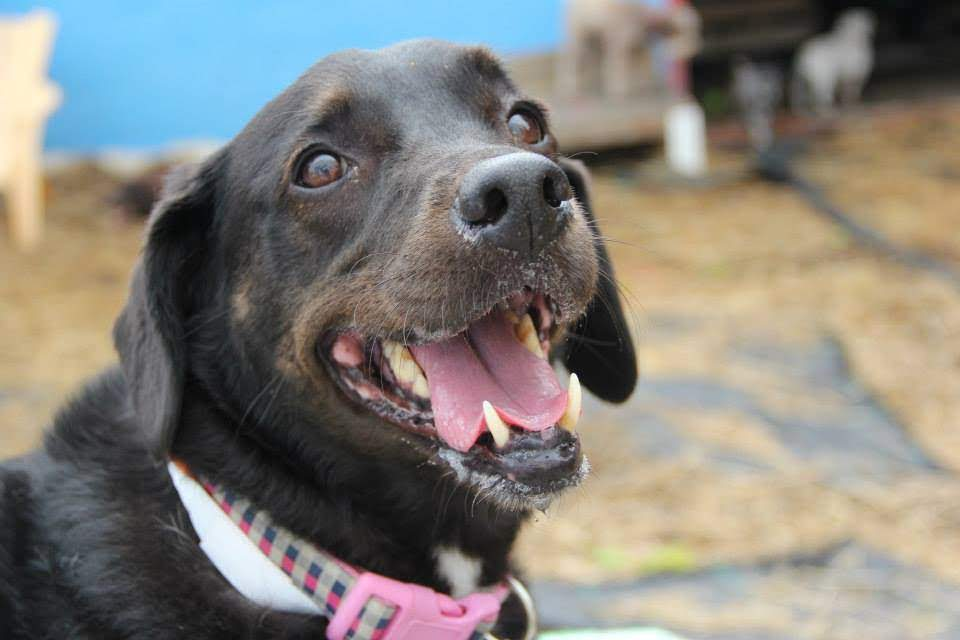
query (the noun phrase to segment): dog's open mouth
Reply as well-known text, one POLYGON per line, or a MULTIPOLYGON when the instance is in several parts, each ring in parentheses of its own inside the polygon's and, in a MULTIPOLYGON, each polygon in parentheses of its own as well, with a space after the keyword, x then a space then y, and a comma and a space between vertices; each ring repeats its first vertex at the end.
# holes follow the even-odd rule
POLYGON ((509 297, 460 333, 437 341, 406 346, 394 341, 366 337, 354 332, 338 332, 327 337, 322 346, 333 375, 348 396, 377 415, 419 435, 437 441, 443 459, 462 466, 464 472, 499 475, 526 494, 550 494, 577 482, 585 471, 578 437, 573 431, 581 411, 581 389, 575 375, 564 390, 548 360, 551 343, 561 333, 558 310, 548 296, 525 291, 509 297))

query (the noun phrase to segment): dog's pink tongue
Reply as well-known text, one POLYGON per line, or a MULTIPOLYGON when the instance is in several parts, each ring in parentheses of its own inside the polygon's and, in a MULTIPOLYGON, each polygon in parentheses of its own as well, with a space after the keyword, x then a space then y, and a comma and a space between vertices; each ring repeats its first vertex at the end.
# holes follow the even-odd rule
POLYGON ((554 425, 564 412, 568 395, 560 386, 548 362, 531 353, 515 337, 513 325, 502 312, 495 311, 469 327, 465 333, 443 341, 411 347, 414 356, 427 376, 435 424, 439 435, 448 445, 460 451, 468 451, 485 429, 482 408, 483 401, 488 400, 507 423, 532 431, 539 431, 554 425))

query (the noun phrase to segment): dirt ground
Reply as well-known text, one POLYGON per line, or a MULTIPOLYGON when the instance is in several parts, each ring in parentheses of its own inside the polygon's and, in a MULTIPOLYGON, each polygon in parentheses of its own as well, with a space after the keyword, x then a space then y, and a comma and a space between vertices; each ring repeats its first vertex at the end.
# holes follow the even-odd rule
MULTIPOLYGON (((960 390, 960 292, 932 276, 878 258, 854 244, 846 234, 814 214, 798 196, 783 187, 738 179, 694 189, 663 183, 657 171, 641 164, 600 169, 595 178, 604 234, 617 240, 611 247, 617 272, 634 310, 643 376, 647 381, 684 375, 736 383, 776 403, 803 403, 805 396, 777 387, 778 380, 732 361, 725 347, 742 335, 773 335, 782 343, 802 343, 821 333, 837 339, 854 376, 944 473, 906 473, 886 482, 864 477, 837 487, 740 411, 690 411, 675 417, 697 441, 721 442, 769 462, 774 471, 761 475, 728 473, 696 453, 680 457, 638 456, 628 445, 635 415, 603 411, 601 423, 587 419, 582 432, 596 472, 584 489, 528 531, 519 554, 534 573, 558 580, 590 582, 667 570, 691 571, 704 566, 751 563, 804 553, 852 539, 955 585, 960 583, 960 390), (661 339, 665 319, 682 319, 695 326, 670 340, 661 339)), ((803 174, 823 187, 836 203, 903 246, 924 250, 960 270, 960 101, 949 100, 908 108, 892 105, 843 122, 842 133, 817 141, 800 164, 803 174)), ((732 607, 703 607, 687 598, 636 598, 623 604, 636 616, 702 633, 758 627, 782 637, 888 637, 859 627, 848 636, 831 623, 802 634, 784 613, 783 602, 768 587, 762 596, 732 607)), ((831 619, 834 597, 818 591, 807 599, 818 604, 806 620, 831 619)), ((714 153, 715 173, 737 175, 739 160, 714 153)), ((899 637, 928 637, 913 620, 903 623, 899 637)), ((865 588, 879 593, 890 585, 872 583, 865 588)))
MULTIPOLYGON (((534 578, 584 583, 698 569, 724 563, 746 563, 819 549, 852 539, 955 585, 960 585, 960 343, 960 292, 937 278, 872 255, 816 214, 790 189, 750 179, 738 155, 718 149, 712 154, 712 178, 697 185, 667 179, 656 161, 627 160, 595 169, 596 206, 632 316, 644 381, 706 380, 746 390, 780 416, 819 408, 823 395, 808 395, 767 370, 731 356, 731 345, 773 344, 804 348, 827 335, 848 362, 850 378, 928 462, 881 479, 866 474, 837 481, 737 405, 699 411, 697 403, 662 409, 692 447, 664 456, 634 447, 642 408, 634 402, 617 411, 591 403, 581 426, 594 473, 585 486, 535 522, 525 534, 516 555, 534 578), (704 453, 719 448, 761 462, 763 473, 732 472, 704 453)), ((115 359, 108 332, 125 295, 127 277, 138 250, 140 228, 109 216, 103 203, 115 181, 88 166, 50 176, 49 225, 41 252, 19 256, 3 244, 0 260, 0 454, 16 454, 34 446, 53 409, 84 379, 115 359)), ((960 99, 946 98, 921 104, 874 107, 844 119, 836 133, 816 140, 799 163, 804 175, 823 186, 836 203, 902 245, 924 250, 960 269, 960 99)), ((689 630, 723 628, 733 622, 713 614, 697 618, 684 601, 650 598, 628 607, 649 620, 682 620, 689 630)), ((775 630, 778 609, 767 600, 738 610, 741 618, 775 630)))

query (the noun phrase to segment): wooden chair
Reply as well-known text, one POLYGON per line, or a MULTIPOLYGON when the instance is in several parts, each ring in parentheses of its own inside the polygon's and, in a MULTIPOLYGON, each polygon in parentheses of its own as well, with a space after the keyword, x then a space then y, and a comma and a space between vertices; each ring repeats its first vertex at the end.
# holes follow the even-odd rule
POLYGON ((0 191, 5 197, 11 237, 16 245, 25 250, 33 248, 41 239, 43 220, 42 181, 42 150, 44 126, 48 115, 61 103, 60 89, 45 78, 56 28, 56 20, 50 12, 39 10, 22 16, 0 18, 0 191))

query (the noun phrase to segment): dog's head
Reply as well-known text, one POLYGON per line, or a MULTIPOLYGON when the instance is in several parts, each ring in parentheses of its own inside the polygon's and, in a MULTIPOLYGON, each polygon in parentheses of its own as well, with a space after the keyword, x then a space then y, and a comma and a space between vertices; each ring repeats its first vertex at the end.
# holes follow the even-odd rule
POLYGON ((334 450, 358 457, 437 469, 513 508, 539 506, 581 478, 587 467, 572 425, 579 416, 579 394, 560 385, 549 358, 559 359, 598 397, 619 402, 631 394, 636 378, 635 360, 608 259, 590 212, 583 167, 558 157, 543 107, 520 94, 488 51, 420 40, 375 52, 351 51, 324 58, 268 105, 229 144, 200 167, 173 176, 152 215, 142 260, 134 275, 130 299, 115 327, 115 337, 136 410, 158 459, 167 456, 179 426, 185 384, 200 385, 243 432, 294 459, 334 450))
POLYGON ((853 8, 845 11, 839 16, 836 22, 835 31, 843 37, 857 41, 870 39, 875 35, 877 23, 875 15, 870 10, 862 8, 853 8))

